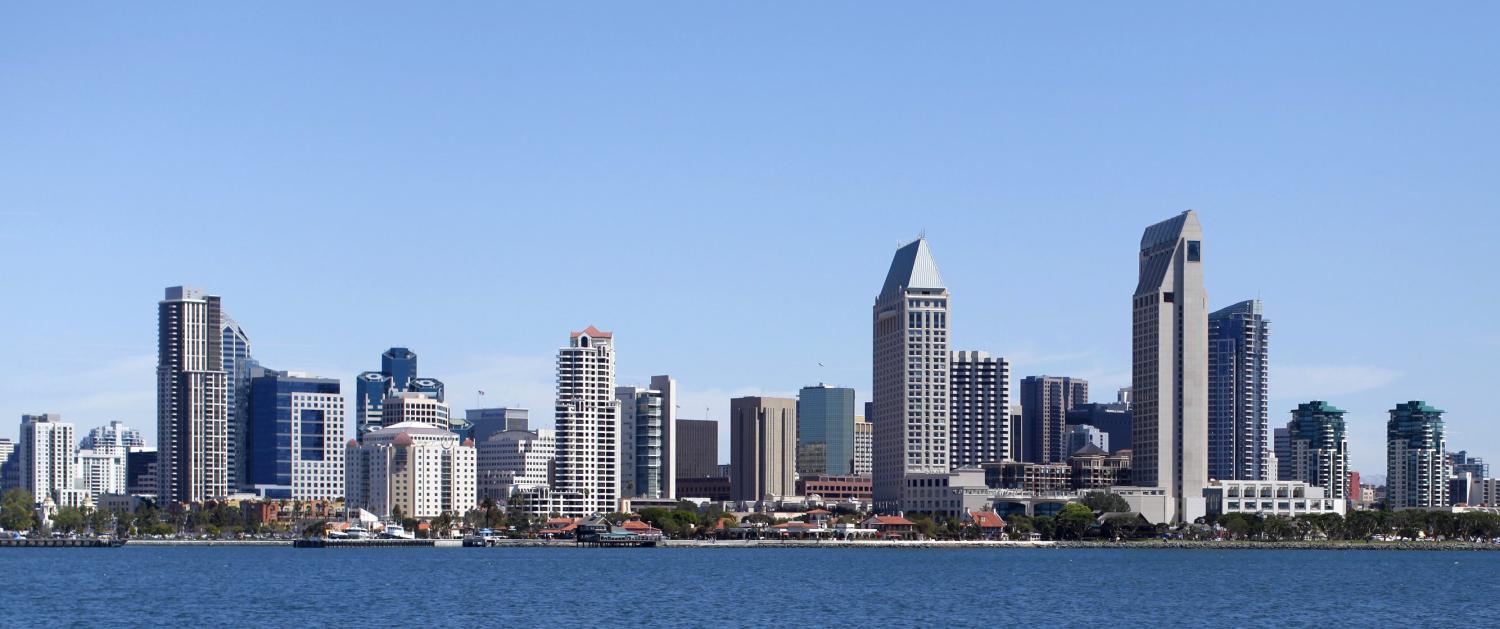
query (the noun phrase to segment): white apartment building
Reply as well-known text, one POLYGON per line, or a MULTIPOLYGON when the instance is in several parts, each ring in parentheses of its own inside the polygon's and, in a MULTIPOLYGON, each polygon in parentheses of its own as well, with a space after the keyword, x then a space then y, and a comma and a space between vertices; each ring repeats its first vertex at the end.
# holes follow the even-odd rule
POLYGON ((571 333, 569 345, 559 350, 557 366, 557 399, 555 407, 556 449, 555 481, 552 494, 553 509, 568 517, 578 517, 615 511, 621 495, 620 476, 622 456, 620 406, 614 396, 615 378, 615 359, 612 334, 590 326, 584 330, 571 333))
POLYGON ((856 416, 854 424, 854 453, 852 474, 860 476, 871 476, 873 463, 873 426, 861 416, 856 416))
POLYGON ((97 504, 102 494, 127 494, 126 454, 124 450, 104 451, 93 449, 82 449, 77 452, 77 466, 85 487, 93 501, 97 504))
POLYGON ((460 444, 455 433, 421 422, 402 422, 368 432, 363 444, 353 440, 347 444, 346 503, 350 508, 361 508, 383 517, 389 517, 398 508, 406 517, 425 518, 436 517, 446 512, 459 517, 477 504, 477 460, 475 448, 470 444, 460 444))
POLYGON ((64 502, 59 493, 74 489, 77 472, 74 451, 74 425, 62 422, 59 414, 22 415, 17 451, 20 456, 19 472, 20 487, 31 493, 38 502, 50 497, 59 504, 64 502))
POLYGON ((479 499, 486 498, 501 501, 509 499, 512 494, 540 487, 550 487, 553 465, 556 453, 556 431, 551 429, 539 429, 535 431, 511 430, 496 432, 483 441, 476 444, 479 499))

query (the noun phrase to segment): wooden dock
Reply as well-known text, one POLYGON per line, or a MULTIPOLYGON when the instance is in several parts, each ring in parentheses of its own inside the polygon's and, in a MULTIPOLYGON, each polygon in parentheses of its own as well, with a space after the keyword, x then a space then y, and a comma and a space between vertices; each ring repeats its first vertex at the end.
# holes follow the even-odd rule
POLYGON ((63 539, 40 538, 36 539, 0 539, 0 548, 112 548, 122 546, 126 540, 112 539, 108 540, 94 539, 63 539))

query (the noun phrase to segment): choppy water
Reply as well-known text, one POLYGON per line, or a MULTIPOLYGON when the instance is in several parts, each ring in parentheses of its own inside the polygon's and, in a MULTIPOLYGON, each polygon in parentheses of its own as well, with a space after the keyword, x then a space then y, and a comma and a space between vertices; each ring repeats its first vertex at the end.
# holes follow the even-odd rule
POLYGON ((389 627, 736 626, 1266 626, 1500 626, 1500 552, 970 549, 307 549, 240 547, 127 547, 118 549, 0 549, 0 625, 7 626, 389 627))

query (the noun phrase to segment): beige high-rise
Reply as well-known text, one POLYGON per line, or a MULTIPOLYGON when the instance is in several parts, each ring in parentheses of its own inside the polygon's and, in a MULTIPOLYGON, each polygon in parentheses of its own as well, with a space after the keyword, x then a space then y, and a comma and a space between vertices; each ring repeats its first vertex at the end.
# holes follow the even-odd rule
POLYGON ((796 472, 797 400, 790 398, 762 397, 732 398, 730 413, 731 447, 731 500, 759 500, 768 495, 781 496, 796 496, 796 472))
POLYGON ((1205 513, 1203 490, 1208 484, 1208 438, 1207 299, 1203 281, 1202 231, 1195 213, 1189 211, 1147 228, 1142 236, 1139 263, 1139 282, 1133 298, 1132 445, 1133 455, 1132 482, 1138 486, 1166 488, 1175 522, 1191 522, 1205 513))

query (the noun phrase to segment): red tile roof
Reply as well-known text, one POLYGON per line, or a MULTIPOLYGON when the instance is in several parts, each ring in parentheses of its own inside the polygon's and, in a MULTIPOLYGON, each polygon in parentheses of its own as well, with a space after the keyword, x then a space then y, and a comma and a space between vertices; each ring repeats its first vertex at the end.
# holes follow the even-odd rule
POLYGON ((591 337, 606 338, 612 338, 612 332, 602 331, 590 324, 585 330, 572 332, 572 338, 577 338, 586 335, 591 337))
POLYGON ((810 515, 828 515, 832 513, 826 510, 820 509, 816 509, 805 512, 810 515))
POLYGON ((875 515, 866 522, 873 520, 873 524, 877 526, 914 526, 914 522, 900 516, 875 515))
POLYGON ((981 528, 1004 528, 1006 524, 1004 520, 996 513, 989 511, 970 511, 969 516, 974 523, 981 528))

